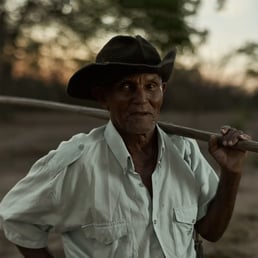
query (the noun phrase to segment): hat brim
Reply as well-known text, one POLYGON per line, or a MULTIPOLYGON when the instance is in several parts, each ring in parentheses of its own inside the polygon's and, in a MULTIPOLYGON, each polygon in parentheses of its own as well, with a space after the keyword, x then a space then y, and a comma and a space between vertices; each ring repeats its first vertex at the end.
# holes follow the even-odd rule
POLYGON ((161 76, 163 82, 167 82, 173 70, 174 62, 176 54, 176 49, 174 49, 169 52, 159 64, 155 65, 136 64, 120 63, 106 63, 102 64, 98 63, 94 63, 87 65, 83 67, 74 74, 70 79, 68 83, 67 92, 70 96, 81 99, 96 100, 92 92, 93 87, 102 85, 107 87, 129 75, 139 73, 155 73, 161 76))

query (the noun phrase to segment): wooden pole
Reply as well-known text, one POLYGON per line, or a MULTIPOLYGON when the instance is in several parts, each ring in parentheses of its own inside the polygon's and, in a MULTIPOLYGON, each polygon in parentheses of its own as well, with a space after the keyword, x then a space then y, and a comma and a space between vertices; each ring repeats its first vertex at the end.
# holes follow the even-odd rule
MULTIPOLYGON (((73 112, 79 114, 83 114, 92 117, 102 119, 108 119, 109 115, 107 111, 100 109, 68 104, 61 103, 50 101, 38 100, 34 99, 14 97, 4 96, 0 96, 0 104, 11 105, 15 105, 29 107, 35 107, 48 109, 52 110, 73 112)), ((211 135, 215 135, 219 136, 220 135, 215 133, 191 128, 177 125, 171 123, 167 123, 162 121, 157 122, 161 128, 166 132, 170 134, 174 134, 191 138, 198 140, 204 141, 208 141, 211 135)), ((258 142, 250 140, 251 141, 241 141, 233 147, 258 153, 258 142)))

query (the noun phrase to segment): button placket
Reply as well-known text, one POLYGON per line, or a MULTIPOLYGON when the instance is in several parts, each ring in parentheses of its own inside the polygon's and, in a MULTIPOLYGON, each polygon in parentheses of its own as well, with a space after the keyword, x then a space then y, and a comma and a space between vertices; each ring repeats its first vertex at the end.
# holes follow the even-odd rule
POLYGON ((152 176, 152 182, 153 194, 152 211, 152 216, 153 220, 152 220, 154 228, 157 227, 159 211, 159 201, 158 203, 159 197, 159 188, 158 190, 159 182, 159 166, 157 166, 157 168, 154 172, 152 176))

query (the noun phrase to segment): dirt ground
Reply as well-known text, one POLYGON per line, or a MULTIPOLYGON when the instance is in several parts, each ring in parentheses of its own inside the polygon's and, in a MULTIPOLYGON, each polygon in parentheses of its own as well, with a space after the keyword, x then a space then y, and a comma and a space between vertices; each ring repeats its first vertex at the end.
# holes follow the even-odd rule
MULTIPOLYGON (((47 153, 50 149, 54 149, 61 141, 69 139, 74 134, 80 132, 87 132, 93 127, 106 123, 102 120, 98 120, 77 114, 50 112, 28 112, 21 109, 9 111, 7 120, 0 119, 0 200, 9 189, 20 179, 26 174, 30 167, 38 158, 47 153)), ((258 258, 258 153, 256 154, 249 154, 246 165, 239 192, 233 217, 227 231, 221 240, 216 243, 208 243, 204 241, 205 258, 258 258)), ((254 140, 258 139, 258 127, 257 114, 243 118, 234 113, 207 113, 203 114, 199 113, 167 113, 162 115, 162 119, 173 123, 205 130, 213 131, 220 127, 220 125, 241 122, 248 129, 248 133, 252 135, 254 140)), ((0 232, 0 258, 21 258, 14 246, 5 239, 2 232, 0 232)), ((56 258, 63 258, 62 245, 59 237, 55 235, 50 235, 50 248, 54 253, 56 258)), ((199 141, 201 150, 217 171, 218 168, 207 152, 207 144, 199 141)))

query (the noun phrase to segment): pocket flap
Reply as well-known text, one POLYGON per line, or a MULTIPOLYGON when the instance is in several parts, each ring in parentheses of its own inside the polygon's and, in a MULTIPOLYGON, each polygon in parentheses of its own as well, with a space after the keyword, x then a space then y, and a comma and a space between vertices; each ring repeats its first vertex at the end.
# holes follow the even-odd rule
POLYGON ((123 222, 124 223, 120 223, 100 224, 91 224, 83 226, 82 227, 84 234, 87 238, 91 238, 96 239, 96 240, 105 244, 110 244, 116 240, 126 235, 127 235, 127 224, 123 222))
POLYGON ((189 207, 185 208, 185 207, 178 208, 174 208, 174 212, 176 221, 182 223, 191 224, 195 224, 196 220, 197 211, 197 207, 195 206, 193 207, 189 207))

